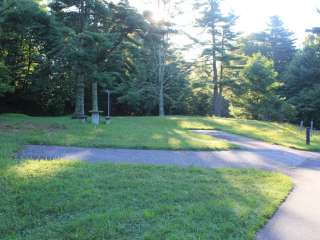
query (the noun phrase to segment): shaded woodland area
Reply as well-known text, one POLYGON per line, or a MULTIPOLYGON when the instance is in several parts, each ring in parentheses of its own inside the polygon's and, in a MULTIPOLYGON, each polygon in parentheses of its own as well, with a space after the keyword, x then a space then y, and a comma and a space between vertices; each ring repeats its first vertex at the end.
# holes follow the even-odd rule
MULTIPOLYGON (((106 110, 106 89, 112 90, 112 103, 113 115, 208 115, 241 117, 251 119, 285 121, 320 121, 320 26, 305 30, 309 33, 302 47, 298 48, 293 33, 286 29, 279 16, 272 16, 264 31, 246 35, 236 32, 234 27, 238 18, 233 13, 223 14, 220 10, 220 0, 198 0, 190 1, 201 17, 197 21, 196 27, 203 29, 205 36, 190 36, 194 43, 187 48, 198 48, 203 50, 199 58, 191 62, 184 57, 182 49, 175 48, 170 39, 172 35, 182 34, 177 25, 170 20, 170 15, 161 21, 155 21, 151 12, 140 13, 125 0, 117 2, 98 0, 53 0, 47 5, 37 0, 0 0, 0 112, 16 112, 34 115, 61 115, 72 114, 80 117, 90 111, 106 110)), ((168 1, 162 1, 165 8, 168 1)))

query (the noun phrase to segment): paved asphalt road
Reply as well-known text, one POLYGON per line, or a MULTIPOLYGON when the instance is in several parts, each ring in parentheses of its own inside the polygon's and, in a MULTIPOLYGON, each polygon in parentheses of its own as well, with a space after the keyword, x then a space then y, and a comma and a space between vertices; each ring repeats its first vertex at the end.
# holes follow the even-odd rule
POLYGON ((133 163, 168 165, 191 166, 211 168, 229 167, 236 168, 255 168, 276 171, 280 171, 292 177, 295 187, 293 191, 277 212, 269 222, 257 235, 257 240, 320 240, 320 153, 316 153, 300 151, 259 141, 244 137, 217 131, 195 131, 201 134, 208 134, 242 146, 242 150, 220 151, 209 152, 207 151, 174 151, 152 150, 107 149, 83 148, 72 147, 40 146, 28 145, 25 149, 18 153, 19 157, 29 159, 74 159, 92 162, 133 163))

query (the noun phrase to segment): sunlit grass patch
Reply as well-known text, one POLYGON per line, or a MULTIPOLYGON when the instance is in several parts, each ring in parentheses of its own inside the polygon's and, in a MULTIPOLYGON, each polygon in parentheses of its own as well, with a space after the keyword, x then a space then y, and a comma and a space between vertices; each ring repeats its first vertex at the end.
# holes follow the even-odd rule
POLYGON ((14 175, 18 177, 25 178, 25 177, 34 178, 39 177, 43 178, 47 178, 54 177, 60 173, 58 172, 64 171, 69 167, 73 166, 73 165, 77 164, 77 161, 60 159, 61 160, 55 160, 53 165, 53 161, 46 161, 26 160, 24 161, 19 164, 13 166, 9 169, 6 171, 11 174, 9 175, 14 175))
POLYGON ((318 134, 313 135, 312 138, 311 145, 306 145, 305 140, 305 130, 301 131, 298 127, 291 124, 285 123, 266 122, 253 120, 235 119, 226 118, 208 117, 176 117, 175 119, 179 124, 182 128, 191 129, 201 129, 206 130, 215 129, 250 137, 264 141, 289 147, 304 150, 316 151, 320 151, 320 135, 318 134))
POLYGON ((88 123, 82 123, 69 117, 58 117, 54 118, 40 117, 29 117, 25 116, 16 118, 15 115, 0 115, 0 124, 7 126, 11 135, 19 136, 21 132, 26 132, 27 143, 52 145, 71 146, 95 147, 130 148, 155 149, 188 150, 224 150, 237 147, 223 140, 219 140, 213 137, 195 134, 182 127, 174 120, 170 118, 142 117, 121 117, 113 118, 110 124, 102 124, 96 127, 88 123), (39 125, 39 128, 30 128, 30 121, 34 127, 39 125))

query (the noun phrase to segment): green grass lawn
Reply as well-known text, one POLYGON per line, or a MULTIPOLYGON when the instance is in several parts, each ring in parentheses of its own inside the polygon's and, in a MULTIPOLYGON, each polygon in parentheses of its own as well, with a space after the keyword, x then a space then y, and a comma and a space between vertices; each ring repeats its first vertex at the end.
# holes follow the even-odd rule
POLYGON ((97 147, 135 148, 158 149, 187 150, 224 150, 232 148, 236 148, 236 146, 215 138, 209 136, 192 133, 187 129, 216 129, 247 136, 269 142, 303 150, 320 151, 320 135, 317 135, 312 138, 312 145, 305 145, 305 133, 299 131, 297 127, 289 124, 272 123, 268 122, 221 118, 203 117, 168 117, 164 118, 150 117, 121 117, 113 118, 111 124, 107 125, 103 124, 97 127, 95 127, 88 123, 84 124, 76 120, 72 120, 68 117, 60 117, 52 118, 40 117, 34 118, 21 115, 9 114, 0 116, 0 129, 3 135, 8 133, 19 135, 21 131, 29 133, 23 137, 30 143, 37 144, 84 146, 97 147))
POLYGON ((181 127, 178 122, 173 118, 140 117, 136 118, 120 117, 113 119, 110 125, 102 124, 96 127, 89 123, 83 123, 77 120, 73 120, 69 117, 58 117, 54 118, 50 117, 29 117, 21 115, 10 114, 0 116, 0 129, 3 134, 9 133, 21 137, 20 132, 29 133, 24 135, 27 142, 35 144, 43 144, 69 146, 106 147, 129 148, 166 149, 195 150, 223 150, 236 147, 226 142, 209 136, 196 134, 189 131, 181 127))
POLYGON ((251 170, 221 170, 133 165, 91 164, 75 161, 18 161, 14 156, 17 150, 27 143, 109 147, 188 149, 220 149, 232 147, 226 143, 212 138, 188 133, 187 128, 203 128, 215 126, 204 118, 115 118, 110 125, 95 127, 73 121, 66 117, 58 118, 34 118, 18 115, 1 115, 0 123, 0 239, 6 240, 19 239, 23 240, 98 239, 127 240, 140 239, 253 239, 256 233, 270 217, 285 198, 292 187, 290 179, 283 174, 251 170))
POLYGON ((305 135, 305 131, 300 131, 298 127, 291 124, 283 123, 267 122, 251 120, 234 119, 226 118, 200 117, 182 117, 176 119, 180 127, 187 129, 211 129, 220 130, 241 135, 246 136, 260 140, 297 149, 309 151, 320 151, 320 134, 318 133, 312 137, 311 145, 306 145, 305 135))
POLYGON ((81 162, 65 161, 29 161, 8 167, 1 177, 0 206, 0 239, 42 240, 73 239, 98 239, 122 240, 145 239, 241 239, 245 240, 253 239, 256 233, 273 213, 286 196, 291 187, 289 178, 277 173, 270 173, 251 170, 213 170, 189 168, 183 169, 172 167, 139 166, 99 164, 95 165, 81 162))

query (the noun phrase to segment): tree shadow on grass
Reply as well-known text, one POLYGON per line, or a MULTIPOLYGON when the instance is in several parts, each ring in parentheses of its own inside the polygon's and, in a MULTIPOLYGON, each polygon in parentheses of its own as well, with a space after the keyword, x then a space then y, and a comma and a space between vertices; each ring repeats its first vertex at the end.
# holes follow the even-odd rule
POLYGON ((122 239, 253 239, 256 233, 273 213, 279 204, 285 197, 291 186, 287 178, 275 173, 260 172, 253 170, 215 170, 192 168, 185 168, 138 165, 87 164, 82 162, 54 161, 29 161, 13 167, 7 172, 5 194, 7 198, 0 206, 4 214, 0 222, 0 235, 5 239, 122 239))
MULTIPOLYGON (((172 167, 135 166, 101 164, 93 165, 75 161, 35 161, 23 162, 17 165, 17 161, 12 161, 2 169, 0 176, 0 213, 0 236, 4 239, 137 239, 248 239, 253 238, 256 232, 274 211, 288 191, 289 185, 280 177, 275 177, 274 173, 261 173, 254 171, 224 170, 213 170, 189 168, 183 169, 172 167)), ((172 127, 164 128, 160 132, 150 129, 142 134, 164 134, 163 143, 172 137, 179 145, 189 144, 185 138, 175 131, 177 123, 173 123, 172 127)), ((17 139, 16 148, 27 142, 31 139, 24 136, 22 141, 17 139)), ((93 140, 97 136, 93 134, 89 137, 93 140)), ((138 148, 147 142, 139 142, 138 148)), ((12 159, 6 152, 5 158, 12 159)), ((135 135, 135 141, 142 141, 135 135)))
POLYGON ((34 144, 42 144, 64 146, 93 147, 103 148, 107 147, 114 148, 150 149, 193 150, 221 150, 234 147, 232 145, 209 136, 200 136, 182 128, 177 122, 166 119, 166 124, 162 125, 156 121, 152 124, 146 126, 144 121, 138 121, 128 126, 124 126, 121 128, 117 128, 117 125, 101 126, 97 128, 91 128, 87 126, 81 131, 70 130, 62 131, 55 133, 43 133, 30 139, 29 143, 34 144))

